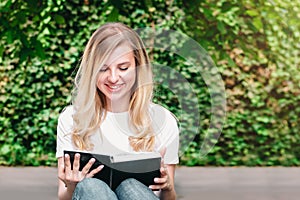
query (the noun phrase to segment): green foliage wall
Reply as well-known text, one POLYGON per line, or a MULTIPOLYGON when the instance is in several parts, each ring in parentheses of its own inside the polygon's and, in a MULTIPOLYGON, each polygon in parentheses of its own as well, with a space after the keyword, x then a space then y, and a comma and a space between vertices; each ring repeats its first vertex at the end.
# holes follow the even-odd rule
MULTIPOLYGON (((121 1, 61 0, 45 1, 33 0, 25 1, 8 0, 0 2, 0 165, 55 165, 55 141, 57 118, 61 110, 70 103, 70 94, 72 87, 72 81, 84 47, 92 32, 103 23, 110 21, 122 21, 133 28, 156 27, 176 30, 184 33, 196 40, 208 51, 219 69, 225 84, 227 99, 227 116, 221 136, 212 151, 204 158, 199 158, 199 148, 209 124, 210 97, 203 80, 193 79, 192 70, 185 60, 169 52, 153 51, 151 55, 158 63, 170 66, 185 75, 194 88, 199 100, 201 130, 181 159, 182 164, 195 165, 299 165, 300 145, 299 109, 300 80, 299 65, 300 47, 299 40, 300 34, 299 15, 300 3, 286 1, 235 0, 173 1, 150 0, 140 1, 121 1)), ((162 102, 177 115, 178 109, 171 92, 158 87, 159 93, 154 100, 162 102)), ((189 124, 188 120, 183 122, 183 126, 189 124)))
POLYGON ((300 84, 299 80, 300 74, 299 57, 300 53, 299 32, 300 28, 299 15, 300 4, 296 2, 284 1, 245 1, 198 1, 197 5, 190 9, 194 2, 185 1, 187 20, 188 24, 189 34, 198 41, 210 52, 222 74, 226 86, 227 104, 227 119, 218 142, 210 154, 203 159, 199 159, 198 143, 193 146, 184 161, 188 165, 205 165, 209 163, 219 165, 299 165, 299 146, 300 142, 299 125, 299 100, 300 84))

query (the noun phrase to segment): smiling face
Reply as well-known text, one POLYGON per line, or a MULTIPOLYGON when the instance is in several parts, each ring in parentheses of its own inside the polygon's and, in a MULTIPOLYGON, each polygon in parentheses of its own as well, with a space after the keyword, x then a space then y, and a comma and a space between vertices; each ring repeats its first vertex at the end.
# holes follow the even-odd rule
POLYGON ((113 112, 123 112, 128 110, 130 98, 132 93, 132 89, 135 83, 136 79, 136 65, 134 55, 132 49, 128 45, 124 44, 115 49, 111 54, 106 62, 100 69, 99 74, 97 81, 97 87, 105 96, 107 104, 107 110, 113 112))

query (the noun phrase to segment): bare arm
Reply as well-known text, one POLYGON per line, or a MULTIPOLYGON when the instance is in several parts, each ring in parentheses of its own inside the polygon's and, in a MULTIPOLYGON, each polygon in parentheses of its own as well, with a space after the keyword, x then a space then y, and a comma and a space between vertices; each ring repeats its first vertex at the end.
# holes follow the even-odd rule
POLYGON ((167 172, 169 181, 168 179, 167 182, 167 188, 163 189, 162 190, 160 194, 160 199, 165 200, 175 200, 176 198, 176 193, 174 185, 175 166, 176 165, 166 165, 167 167, 167 172))

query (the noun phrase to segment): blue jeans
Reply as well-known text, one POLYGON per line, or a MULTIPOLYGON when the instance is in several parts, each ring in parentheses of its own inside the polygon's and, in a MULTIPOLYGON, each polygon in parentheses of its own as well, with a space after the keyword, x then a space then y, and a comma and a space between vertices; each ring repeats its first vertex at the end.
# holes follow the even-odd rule
POLYGON ((112 191, 108 185, 104 182, 98 179, 94 178, 86 178, 82 180, 82 181, 78 183, 73 193, 72 200, 142 200, 140 199, 147 200, 160 200, 148 187, 136 180, 131 178, 125 180, 117 187, 115 191, 112 191))

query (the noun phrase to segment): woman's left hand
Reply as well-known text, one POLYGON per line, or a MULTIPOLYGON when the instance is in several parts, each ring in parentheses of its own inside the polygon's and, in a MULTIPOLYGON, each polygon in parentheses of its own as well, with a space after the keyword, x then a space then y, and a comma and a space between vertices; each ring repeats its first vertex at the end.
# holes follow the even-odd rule
POLYGON ((167 165, 162 165, 161 169, 160 167, 161 176, 160 178, 156 178, 155 177, 154 182, 157 184, 149 186, 152 190, 172 190, 173 186, 172 182, 174 182, 170 179, 169 175, 167 165))
POLYGON ((154 191, 156 191, 160 190, 159 194, 159 198, 163 200, 175 200, 176 198, 176 194, 174 186, 175 166, 177 165, 173 164, 164 164, 164 157, 166 152, 166 148, 165 148, 160 152, 162 157, 161 162, 161 169, 160 167, 161 176, 154 179, 154 185, 151 185, 148 187, 154 191))

